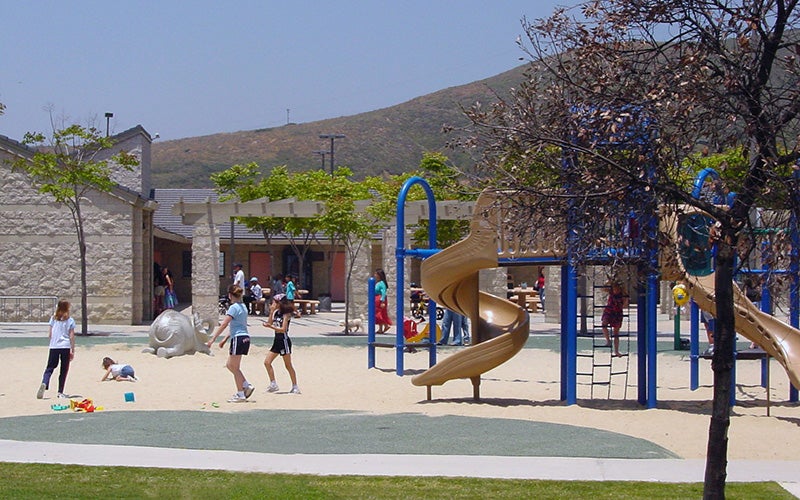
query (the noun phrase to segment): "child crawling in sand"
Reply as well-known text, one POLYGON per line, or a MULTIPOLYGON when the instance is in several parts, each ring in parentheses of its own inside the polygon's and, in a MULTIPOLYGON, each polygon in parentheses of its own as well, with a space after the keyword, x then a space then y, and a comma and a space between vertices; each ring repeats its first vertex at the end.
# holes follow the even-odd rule
POLYGON ((106 371, 101 381, 113 379, 117 381, 128 381, 135 382, 137 379, 134 374, 134 370, 130 365, 117 363, 110 357, 103 357, 102 366, 106 371))

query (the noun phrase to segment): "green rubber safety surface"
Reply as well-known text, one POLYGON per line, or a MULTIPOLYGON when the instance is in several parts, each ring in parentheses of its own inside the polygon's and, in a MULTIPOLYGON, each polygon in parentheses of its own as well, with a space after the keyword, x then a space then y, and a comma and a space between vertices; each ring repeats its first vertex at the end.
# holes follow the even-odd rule
POLYGON ((361 412, 306 410, 257 410, 228 413, 223 410, 231 403, 220 402, 220 409, 212 407, 203 411, 155 411, 75 413, 67 411, 44 415, 0 418, 0 439, 65 443, 121 445, 288 454, 415 454, 438 455, 527 456, 648 459, 679 458, 675 454, 649 441, 611 432, 568 425, 508 419, 492 419, 457 416, 428 416, 410 413, 375 415, 361 412))

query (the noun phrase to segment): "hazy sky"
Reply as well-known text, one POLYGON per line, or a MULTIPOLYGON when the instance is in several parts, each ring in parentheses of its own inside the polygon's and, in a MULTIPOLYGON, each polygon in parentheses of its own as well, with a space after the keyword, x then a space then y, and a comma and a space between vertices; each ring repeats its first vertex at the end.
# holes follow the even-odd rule
POLYGON ((115 113, 110 122, 112 135, 139 124, 163 140, 284 125, 288 121, 299 123, 356 114, 395 105, 434 91, 487 78, 522 64, 515 39, 522 34, 521 17, 532 19, 548 16, 556 5, 575 5, 577 0, 341 0, 335 1, 271 0, 241 1, 207 0, 81 1, 27 1, 1 0, 3 26, 0 32, 0 101, 8 107, 0 119, 0 134, 19 140, 26 131, 50 132, 48 106, 59 116, 84 125, 91 121, 104 130, 106 125, 105 112, 115 113))

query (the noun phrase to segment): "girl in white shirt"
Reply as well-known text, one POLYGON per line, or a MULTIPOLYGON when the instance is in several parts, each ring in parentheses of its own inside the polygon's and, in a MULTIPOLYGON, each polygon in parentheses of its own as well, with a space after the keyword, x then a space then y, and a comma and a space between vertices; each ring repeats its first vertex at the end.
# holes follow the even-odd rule
POLYGON ((60 371, 58 381, 58 398, 69 398, 64 392, 64 389, 70 363, 74 359, 75 337, 75 321, 70 316, 70 303, 65 300, 59 300, 55 313, 50 319, 49 338, 49 355, 47 365, 43 375, 41 384, 36 395, 37 399, 42 399, 45 391, 49 389, 51 375, 60 362, 60 371))

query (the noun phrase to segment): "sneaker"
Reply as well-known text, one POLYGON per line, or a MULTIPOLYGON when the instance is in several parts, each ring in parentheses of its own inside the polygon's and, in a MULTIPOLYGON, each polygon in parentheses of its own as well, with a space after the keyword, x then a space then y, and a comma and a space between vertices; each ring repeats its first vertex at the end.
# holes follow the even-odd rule
POLYGON ((704 356, 712 356, 714 351, 714 347, 715 346, 711 345, 701 354, 704 356))
POLYGON ((274 382, 271 382, 266 392, 271 393, 277 392, 280 390, 279 389, 278 385, 274 382))
POLYGON ((46 389, 46 385, 43 383, 42 383, 39 388, 37 392, 36 397, 38 399, 42 399, 44 395, 44 393, 46 389))
POLYGON ((63 393, 58 393, 57 397, 61 399, 69 399, 70 397, 70 396, 63 393))
POLYGON ((254 391, 255 387, 255 386, 251 384, 248 384, 244 386, 244 395, 246 399, 250 397, 254 391))
POLYGON ((293 386, 291 390, 288 392, 291 394, 301 394, 301 392, 298 386, 293 386))
POLYGON ((236 393, 238 394, 234 394, 231 398, 227 400, 230 403, 239 403, 246 402, 247 398, 243 395, 236 393))

